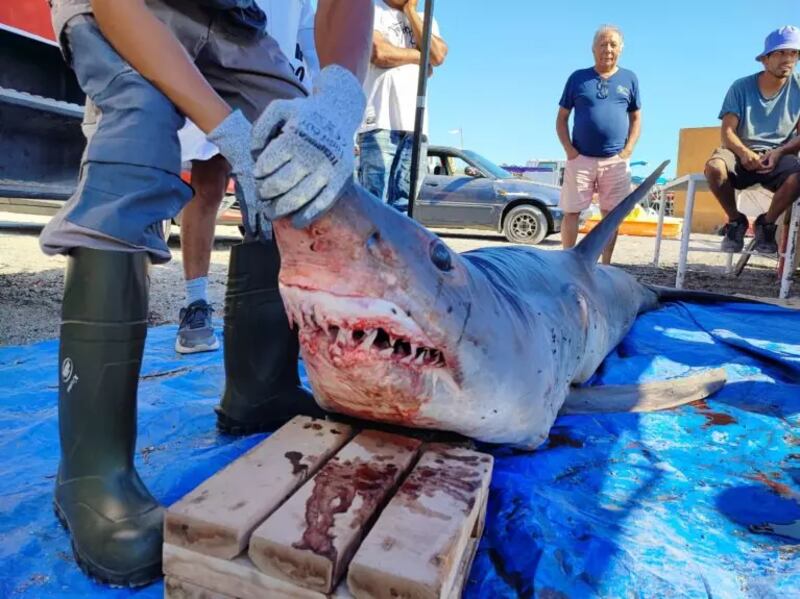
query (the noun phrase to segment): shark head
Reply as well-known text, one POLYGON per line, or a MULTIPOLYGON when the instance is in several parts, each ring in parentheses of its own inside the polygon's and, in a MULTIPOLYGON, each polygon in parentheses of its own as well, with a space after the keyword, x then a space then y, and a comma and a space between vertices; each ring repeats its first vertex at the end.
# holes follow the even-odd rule
POLYGON ((475 432, 506 427, 509 419, 527 417, 522 377, 510 377, 494 364, 516 365, 520 352, 520 323, 509 320, 495 290, 468 260, 450 249, 440 238, 404 215, 380 203, 361 188, 353 184, 329 212, 305 229, 294 229, 286 218, 273 223, 282 258, 280 288, 290 321, 297 325, 302 356, 316 398, 324 408, 358 417, 409 426, 452 430, 478 438, 492 436, 475 432), (520 401, 498 401, 496 406, 491 404, 497 397, 512 397, 520 401))

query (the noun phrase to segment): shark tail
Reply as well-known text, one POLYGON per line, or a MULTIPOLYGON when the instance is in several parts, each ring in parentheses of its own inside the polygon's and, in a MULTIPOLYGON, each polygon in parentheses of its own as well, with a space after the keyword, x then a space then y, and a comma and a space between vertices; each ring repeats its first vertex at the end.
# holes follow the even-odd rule
POLYGON ((616 385, 573 388, 558 414, 578 414, 620 412, 648 412, 673 408, 708 397, 724 386, 726 379, 725 369, 717 368, 681 378, 631 385, 616 385))
POLYGON ((594 264, 625 218, 633 209, 647 194, 653 186, 669 162, 668 160, 661 163, 658 168, 631 193, 624 199, 583 238, 573 251, 582 256, 589 264, 594 264))

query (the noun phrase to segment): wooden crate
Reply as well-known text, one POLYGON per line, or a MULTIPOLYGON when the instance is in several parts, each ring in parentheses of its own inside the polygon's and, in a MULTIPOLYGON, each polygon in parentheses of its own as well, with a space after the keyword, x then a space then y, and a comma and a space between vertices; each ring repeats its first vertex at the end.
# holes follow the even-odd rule
POLYGON ((460 597, 482 532, 493 462, 490 456, 456 444, 427 443, 412 437, 299 416, 171 506, 166 512, 164 552, 165 597, 203 599, 235 597, 244 599, 350 597, 363 598, 427 598, 448 599, 460 597))

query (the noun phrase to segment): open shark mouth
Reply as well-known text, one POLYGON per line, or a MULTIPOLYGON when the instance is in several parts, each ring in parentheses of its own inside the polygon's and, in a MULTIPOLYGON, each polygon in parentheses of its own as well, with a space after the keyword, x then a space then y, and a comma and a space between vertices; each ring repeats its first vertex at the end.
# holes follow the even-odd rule
POLYGON ((291 325, 298 325, 300 343, 307 358, 321 357, 335 366, 344 368, 369 362, 391 364, 413 370, 426 369, 447 369, 448 361, 444 352, 423 332, 412 318, 393 303, 382 299, 338 296, 326 292, 281 285, 281 292, 291 325))

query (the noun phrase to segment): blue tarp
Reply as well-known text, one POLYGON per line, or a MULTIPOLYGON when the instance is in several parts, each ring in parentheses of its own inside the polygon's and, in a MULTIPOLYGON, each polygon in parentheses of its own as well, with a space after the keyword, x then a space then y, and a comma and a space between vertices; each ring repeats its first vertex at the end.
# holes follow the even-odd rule
MULTIPOLYGON (((667 412, 562 417, 557 422, 548 444, 532 454, 500 447, 488 448, 496 457, 486 525, 466 594, 470 597, 796 597, 800 588, 800 543, 785 526, 800 519, 800 312, 751 304, 712 306, 677 304, 641 316, 622 344, 608 357, 592 382, 616 384, 671 378, 710 367, 725 366, 730 382, 710 400, 667 412)), ((68 539, 52 514, 51 493, 58 458, 57 413, 57 341, 0 350, 0 597, 162 597, 162 583, 134 591, 106 589, 85 579, 72 561, 68 539)), ((182 357, 172 350, 176 328, 169 326, 150 330, 141 380, 137 468, 155 496, 168 505, 265 437, 235 439, 215 433, 213 409, 221 392, 223 375, 221 352, 182 357)))

